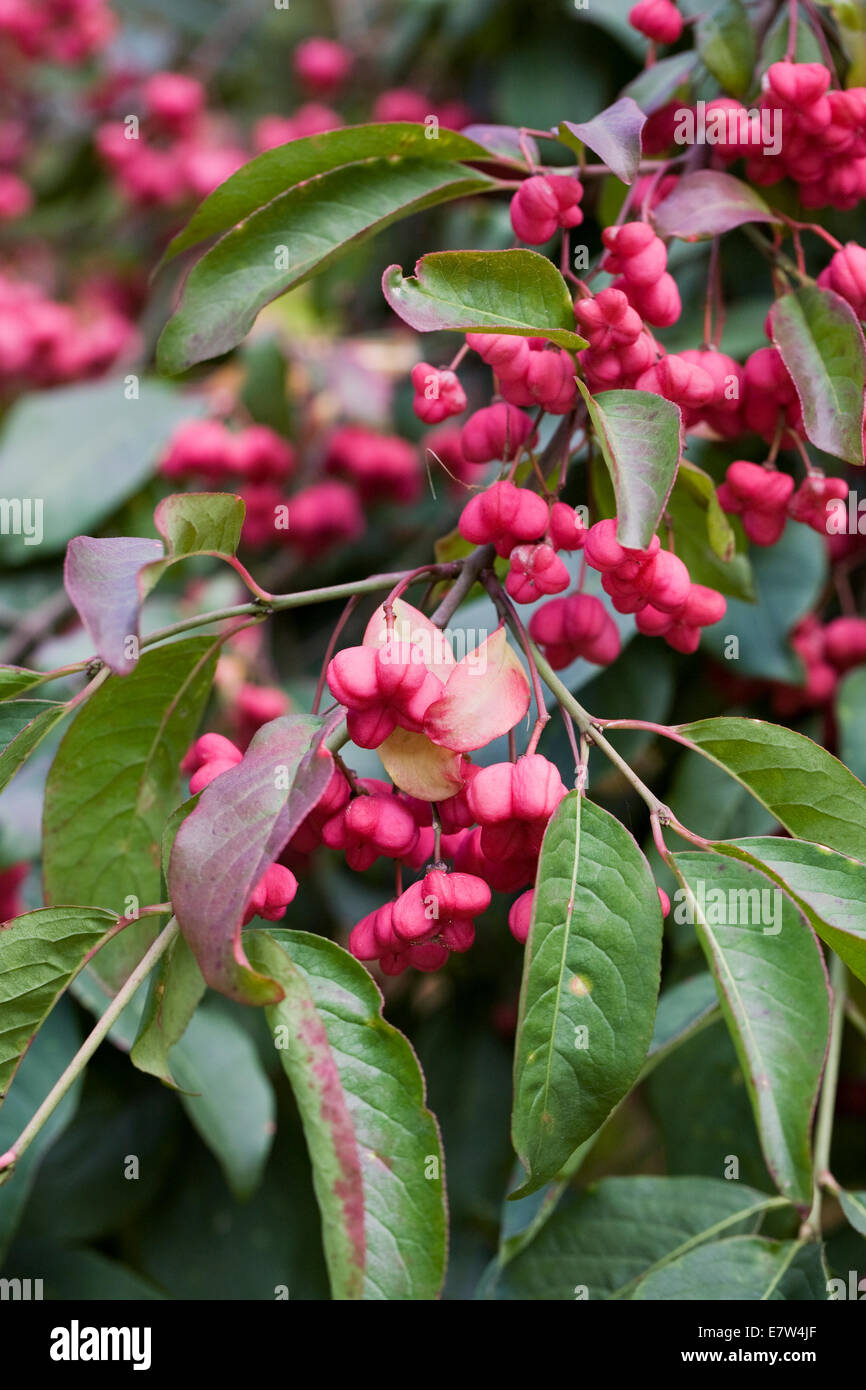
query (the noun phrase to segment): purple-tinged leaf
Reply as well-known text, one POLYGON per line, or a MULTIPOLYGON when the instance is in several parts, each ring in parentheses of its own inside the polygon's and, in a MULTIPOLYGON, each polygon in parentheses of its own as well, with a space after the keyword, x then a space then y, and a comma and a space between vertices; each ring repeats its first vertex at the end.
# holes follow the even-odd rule
POLYGON ((364 967, 333 941, 305 933, 275 929, 249 933, 250 959, 279 982, 285 994, 281 1002, 265 1011, 278 1057, 294 1091, 312 1164, 314 1188, 322 1219, 322 1239, 334 1300, 435 1300, 440 1294, 447 1253, 447 1216, 441 1144, 436 1121, 426 1105, 423 1073, 408 1041, 382 1017, 382 995, 364 967))
POLYGON ((416 331, 487 331, 503 334, 543 337, 574 353, 588 344, 574 330, 573 301, 562 275, 545 256, 522 248, 513 250, 438 252, 427 254, 417 262, 414 276, 404 277, 400 265, 392 265, 385 271, 382 282, 383 294, 393 310, 416 331))
POLYGON ((641 133, 647 119, 646 115, 631 97, 625 96, 588 122, 578 123, 564 121, 559 124, 559 135, 563 142, 579 151, 581 144, 588 146, 622 182, 630 185, 638 172, 641 158, 641 133))
POLYGON ((93 641, 98 655, 117 675, 129 675, 138 661, 140 605, 167 569, 179 559, 193 555, 233 556, 238 546, 245 508, 242 500, 235 495, 219 493, 172 494, 157 505, 154 520, 166 544, 146 538, 130 537, 97 538, 76 536, 68 545, 64 573, 65 588, 93 641))
POLYGON ((802 405, 804 426, 808 438, 817 447, 852 464, 863 465, 863 402, 866 377, 866 348, 860 323, 849 303, 833 291, 812 286, 804 286, 777 300, 770 313, 773 339, 794 382, 802 405))
POLYGON ((511 160, 518 160, 525 164, 527 152, 537 164, 542 162, 538 146, 534 138, 524 135, 521 144, 521 133, 517 127, 493 124, 474 124, 464 128, 460 133, 463 137, 471 140, 497 156, 511 160))
POLYGON ((69 541, 64 568, 65 588, 93 642, 98 656, 118 675, 129 675, 137 664, 140 602, 138 577, 142 567, 163 557, 163 547, 159 541, 136 537, 97 538, 80 536, 69 541))
POLYGON ((726 173, 709 170, 702 170, 682 176, 673 192, 654 210, 653 219, 658 235, 688 240, 717 236, 747 223, 771 223, 778 220, 761 196, 741 181, 726 173))
POLYGON ((624 547, 639 548, 647 546, 660 523, 677 474, 680 452, 681 414, 677 406, 654 393, 630 390, 611 390, 593 397, 579 379, 578 385, 587 403, 591 421, 613 484, 617 507, 617 538, 624 547))
POLYGON ((334 761, 317 740, 324 728, 321 719, 305 715, 286 715, 265 725, 255 735, 241 763, 216 778, 202 793, 198 805, 179 827, 170 856, 168 886, 175 916, 209 986, 245 1004, 274 1004, 283 997, 280 985, 250 969, 241 942, 242 921, 249 898, 269 866, 273 864, 300 823, 320 800, 331 774, 334 761))

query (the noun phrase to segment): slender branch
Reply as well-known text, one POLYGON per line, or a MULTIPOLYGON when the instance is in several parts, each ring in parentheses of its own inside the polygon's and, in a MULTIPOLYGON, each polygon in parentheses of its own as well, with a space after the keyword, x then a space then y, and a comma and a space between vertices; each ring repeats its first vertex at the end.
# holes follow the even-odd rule
POLYGON ((477 549, 465 560, 459 576, 439 605, 431 616, 431 623, 440 628, 444 628, 479 578, 482 571, 492 565, 495 557, 495 548, 491 543, 477 549))
POLYGON ((529 668, 532 687, 536 705, 537 719, 526 750, 527 755, 534 754, 542 732, 550 718, 544 698, 538 667, 535 659, 536 651, 530 639, 529 635, 514 606, 492 572, 485 577, 485 584, 497 607, 516 636, 524 651, 529 668))
POLYGON ((783 270, 804 285, 812 285, 816 283, 813 278, 802 273, 796 264, 782 252, 773 246, 752 227, 748 225, 743 225, 742 230, 766 259, 779 268, 783 270))
POLYGON ((172 917, 126 980, 96 1025, 10 1149, 0 1157, 0 1182, 5 1170, 10 1170, 30 1145, 82 1071, 138 989, 178 934, 179 928, 176 918, 172 917))
POLYGON ((312 706, 312 714, 318 714, 328 666, 332 658, 341 633, 360 600, 360 595, 355 594, 348 601, 331 635, 322 663, 312 706))
POLYGON ((73 610, 65 589, 53 594, 29 613, 0 646, 0 664, 15 664, 27 651, 52 630, 59 621, 73 610))
POLYGON ((266 602, 254 601, 196 615, 142 637, 141 647, 149 646, 179 634, 211 623, 229 620, 235 617, 252 616, 268 617, 272 613, 334 600, 347 599, 353 596, 391 589, 412 571, 374 575, 365 580, 272 596, 266 602))
POLYGON ((647 804, 651 812, 656 811, 664 823, 671 823, 674 819, 672 812, 643 782, 621 755, 605 738, 600 724, 573 696, 537 648, 532 645, 533 655, 538 672, 556 698, 572 717, 582 733, 600 748, 647 804))

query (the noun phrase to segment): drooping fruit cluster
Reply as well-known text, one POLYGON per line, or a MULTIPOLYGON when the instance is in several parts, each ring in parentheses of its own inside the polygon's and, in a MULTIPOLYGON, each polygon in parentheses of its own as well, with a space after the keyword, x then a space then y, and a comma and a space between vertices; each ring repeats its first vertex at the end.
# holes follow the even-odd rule
POLYGON ((232 478, 255 484, 284 482, 294 473, 296 466, 295 452, 291 444, 267 426, 253 425, 234 432, 217 420, 192 420, 184 423, 173 434, 160 463, 162 474, 173 480, 194 477, 215 485, 232 478))
POLYGON ((50 386, 98 376, 136 349, 137 335, 132 322, 95 285, 92 292, 82 291, 73 303, 63 303, 48 297, 37 283, 0 274, 0 384, 7 390, 50 386))
POLYGON ((24 57, 65 64, 76 64, 105 47, 114 35, 116 24, 106 0, 40 0, 39 5, 30 0, 4 0, 0 12, 0 36, 14 43, 24 57))
POLYGON ((647 635, 664 637, 667 643, 677 650, 687 653, 696 651, 700 638, 700 629, 718 622, 726 611, 726 601, 720 593, 703 585, 691 583, 687 566, 673 552, 662 549, 656 535, 646 549, 626 549, 616 539, 617 522, 613 520, 602 520, 591 527, 587 535, 585 551, 587 562, 602 574, 602 585, 618 612, 634 614, 638 630, 647 635))
POLYGON ((845 500, 848 495, 848 483, 842 478, 829 478, 817 473, 810 474, 795 491, 794 479, 790 475, 746 461, 738 460, 729 465, 725 481, 718 490, 719 502, 728 513, 740 515, 746 535, 757 545, 772 546, 781 538, 789 517, 825 535, 828 531, 828 519, 833 503, 845 500))
POLYGON ((392 902, 387 903, 364 918, 352 929, 348 947, 356 958, 365 961, 377 960, 385 975, 399 975, 409 966, 427 972, 439 970, 447 961, 451 951, 462 953, 470 948, 475 938, 475 918, 485 911, 491 900, 491 889, 482 879, 470 874, 433 868, 392 902))
POLYGON ((411 378, 415 393, 413 409, 417 417, 427 424, 434 425, 442 423, 445 419, 459 414, 466 408, 467 398, 456 374, 450 370, 437 369, 425 362, 420 362, 412 369, 411 378))
POLYGON ((625 294, 631 305, 646 322, 658 327, 670 326, 678 320, 683 309, 677 284, 667 270, 667 246, 647 222, 632 222, 606 228, 601 235, 606 252, 601 264, 603 269, 618 277, 613 286, 625 294))
POLYGON ((545 339, 469 333, 465 340, 495 372, 505 402, 518 407, 538 406, 551 414, 564 414, 573 408, 577 398, 573 360, 565 349, 551 348, 545 339))
POLYGON ((379 747, 398 725, 412 732, 422 732, 425 714, 444 691, 443 682, 427 668, 421 647, 391 639, 378 648, 363 646, 346 648, 333 658, 327 669, 328 685, 335 698, 346 707, 349 733, 357 746, 373 749, 379 747))
POLYGON ((816 615, 810 614, 800 621, 790 637, 790 644, 805 668, 805 681, 798 685, 775 685, 772 694, 773 709, 780 717, 791 718, 807 710, 828 708, 835 697, 841 677, 851 670, 866 663, 866 619, 841 616, 824 625, 816 615))
MULTIPOLYGON (((775 184, 787 176, 797 184, 800 201, 805 208, 821 208, 829 205, 843 211, 852 209, 866 194, 866 89, 859 87, 844 89, 831 88, 831 72, 821 63, 776 62, 764 73, 758 115, 752 119, 760 123, 763 112, 781 123, 781 149, 772 154, 759 137, 744 143, 722 143, 716 147, 729 161, 746 155, 746 179, 760 187, 775 184)), ((739 103, 730 102, 731 106, 745 113, 739 103)))
POLYGON ((581 182, 573 176, 553 174, 536 174, 526 179, 514 195, 510 211, 512 226, 517 237, 531 245, 540 245, 550 240, 557 230, 576 227, 583 222, 583 213, 580 207, 584 191, 581 182))

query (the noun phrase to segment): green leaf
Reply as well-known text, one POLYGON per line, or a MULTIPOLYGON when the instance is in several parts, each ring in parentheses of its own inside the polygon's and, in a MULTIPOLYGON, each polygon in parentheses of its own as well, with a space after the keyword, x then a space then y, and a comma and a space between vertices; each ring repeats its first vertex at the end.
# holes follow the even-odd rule
POLYGON ((44 499, 43 537, 39 547, 26 545, 24 536, 4 536, 3 553, 5 563, 17 565, 63 552, 71 535, 88 532, 107 519, 154 474, 158 453, 180 422, 200 414, 200 406, 164 382, 140 380, 138 399, 126 398, 124 377, 101 381, 28 393, 12 406, 6 418, 0 449, 0 470, 5 496, 44 499))
POLYGON ((287 389, 287 361, 276 338, 265 337, 251 340, 242 352, 245 377, 240 399, 242 404, 254 422, 264 424, 280 435, 287 436, 291 429, 292 412, 287 389))
POLYGON ((711 476, 687 460, 682 459, 676 481, 701 503, 706 512, 706 524, 707 536, 714 556, 728 564, 736 552, 736 536, 730 521, 719 502, 715 484, 711 476))
POLYGON ((10 782, 20 768, 50 732, 69 712, 67 704, 50 701, 36 700, 13 700, 5 703, 0 708, 0 785, 0 792, 10 782))
POLYGON ((644 70, 623 89, 622 95, 632 97, 646 114, 651 114, 666 104, 684 84, 689 84, 698 65, 698 56, 695 51, 689 50, 662 59, 644 70))
POLYGON ((736 529, 713 522, 714 509, 710 494, 700 480, 700 472, 682 461, 666 509, 673 529, 676 554, 686 563, 693 582, 707 585, 730 597, 746 600, 755 599, 749 557, 743 552, 744 540, 739 552, 735 552, 729 560, 720 559, 719 548, 727 549, 731 531, 736 538, 736 529))
POLYGON ((434 140, 425 125, 399 122, 349 127, 295 140, 255 157, 225 181, 201 203, 184 230, 174 238, 166 251, 163 264, 198 243, 231 229, 296 185, 344 166, 383 157, 431 161, 490 160, 488 149, 450 130, 440 129, 434 140))
POLYGON ((862 465, 864 461, 862 417, 864 385, 866 378, 866 347, 859 321, 851 306, 834 291, 813 286, 803 286, 777 300, 771 311, 771 326, 773 339, 793 380, 802 404, 804 427, 808 438, 817 447, 850 463, 862 465))
POLYGON ((431 253, 420 258, 413 276, 405 277, 399 265, 389 266, 382 278, 383 294, 393 310, 415 330, 423 332, 453 330, 544 337, 574 353, 588 344, 574 330, 573 303, 564 278, 546 257, 526 249, 490 251, 451 251, 431 253))
POLYGON ((866 862, 866 788, 844 765, 816 743, 795 731, 755 719, 725 717, 679 726, 678 732, 693 747, 725 769, 753 794, 793 836, 822 844, 866 862))
POLYGON ((184 1034, 205 992, 206 986, 193 953, 183 937, 178 935, 152 975, 149 993, 137 1038, 129 1057, 136 1068, 157 1077, 170 1086, 176 1086, 169 1067, 169 1052, 184 1034))
POLYGON ((229 1186, 238 1198, 248 1198, 261 1179, 273 1139, 275 1124, 275 1100, 272 1086, 249 1033, 221 1001, 213 1006, 200 1008, 192 1018, 181 1040, 175 1045, 171 1058, 174 1077, 181 1091, 180 1100, 192 1124, 219 1161, 229 1186))
POLYGON ((844 1213, 851 1226, 862 1235, 866 1237, 866 1191, 860 1192, 848 1192, 841 1189, 836 1195, 844 1213))
POLYGON ((241 342, 264 306, 328 266, 342 254, 398 220, 450 200, 496 187, 493 180, 460 165, 437 161, 376 159, 327 173, 291 188, 219 241, 195 266, 186 281, 182 303, 161 334, 158 352, 160 370, 177 375, 198 362, 223 354, 241 342))
POLYGON ((813 1242, 773 1241, 753 1236, 739 1236, 700 1247, 648 1277, 632 1296, 637 1300, 670 1301, 815 1301, 827 1299, 827 1281, 820 1247, 813 1242))
POLYGON ((436 1121, 425 1105, 424 1081, 412 1049, 403 1036, 382 1018, 382 995, 363 967, 334 943, 310 934, 278 930, 249 933, 249 958, 283 985, 284 1000, 265 1010, 278 1055, 293 1087, 310 1153, 333 1297, 337 1299, 423 1300, 437 1298, 443 1280, 446 1255, 446 1217, 441 1148, 436 1121))
POLYGON ((682 892, 675 912, 694 920, 697 934, 718 987, 720 1004, 742 1065, 768 1168, 782 1195, 807 1210, 813 1197, 809 1137, 811 1118, 825 1058, 829 1028, 829 995, 823 958, 815 938, 795 904, 756 869, 713 854, 687 853, 674 855, 676 868, 687 891, 684 902, 682 892))
POLYGON ((64 990, 116 921, 112 914, 91 908, 62 907, 36 910, 13 919, 0 929, 0 1013, 3 1019, 0 1034, 0 1105, 34 1036, 64 990))
MULTIPOLYGON (((110 678, 82 708, 60 746, 47 782, 44 816, 44 884, 47 903, 94 903, 120 914, 131 895, 143 906, 161 902, 160 842, 165 823, 181 797, 179 763, 195 735, 210 690, 220 638, 195 637, 146 651, 131 676, 110 678)), ((147 918, 126 930, 97 957, 95 970, 110 989, 116 989, 158 933, 161 919, 147 918)))
POLYGON ((676 187, 652 213, 653 221, 658 235, 691 241, 701 238, 718 236, 744 224, 774 222, 778 220, 761 196, 748 185, 726 173, 705 169, 693 173, 683 174, 676 187))
POLYGON ((721 852, 741 858, 770 874, 795 900, 805 913, 817 934, 840 956, 859 979, 866 982, 866 866, 856 860, 816 844, 773 836, 736 839, 716 846, 721 852))
POLYGON ((681 413, 676 405, 653 393, 634 390, 607 391, 593 397, 579 378, 577 383, 586 402, 595 432, 614 487, 618 517, 617 540, 627 548, 642 548, 648 545, 660 523, 675 480, 680 454, 681 413))
POLYGON ((6 701, 41 683, 45 680, 45 673, 32 671, 22 668, 11 666, 1 666, 0 671, 0 701, 6 701))
POLYGON ((697 46, 699 54, 708 71, 718 80, 724 91, 740 97, 749 89, 757 57, 755 35, 742 0, 726 0, 721 6, 699 20, 697 31, 697 46))
POLYGON ((119 1261, 89 1248, 66 1248, 49 1239, 35 1241, 29 1238, 16 1244, 14 1251, 14 1265, 17 1277, 41 1279, 45 1301, 149 1301, 162 1300, 166 1295, 132 1269, 119 1261))
POLYGON ((840 734, 840 755, 843 761, 860 780, 866 779, 866 667, 849 673, 840 684, 836 702, 836 713, 840 734))
POLYGON ((500 1282, 496 1297, 519 1300, 573 1300, 578 1296, 592 1300, 630 1298, 641 1283, 691 1251, 718 1240, 721 1234, 733 1235, 753 1231, 762 1215, 781 1201, 737 1182, 698 1177, 606 1177, 578 1195, 569 1195, 558 1207, 534 1241, 512 1260, 500 1282))
POLYGON ((195 555, 234 556, 239 545, 246 507, 241 497, 226 493, 181 493, 168 496, 159 503, 154 513, 154 522, 165 543, 165 558, 145 566, 139 578, 142 597, 150 592, 166 570, 177 560, 195 555))
POLYGON ((660 1060, 716 1017, 718 1010, 717 992, 712 976, 705 971, 692 977, 679 982, 663 992, 659 999, 653 1035, 646 1057, 660 1060))
MULTIPOLYGON (((0 1152, 6 1152, 14 1143, 71 1060, 81 1043, 80 1032, 73 1007, 69 1000, 61 1000, 37 1035, 22 1064, 0 1114, 0 1152)), ((84 1076, 79 1075, 11 1172, 7 1170, 0 1189, 0 1261, 2 1261, 23 1214, 42 1158, 73 1118, 80 1099, 84 1076)))
MULTIPOLYGON (((698 1029, 678 1047, 662 1058, 646 1080, 643 1095, 661 1137, 665 1170, 670 1175, 694 1176, 703 1175, 733 1181, 732 1156, 736 1156, 738 1180, 767 1192, 775 1187, 765 1163, 743 1074, 728 1028, 719 1010, 714 1021, 706 1028, 698 1029)), ((682 927, 689 932, 691 943, 700 952, 692 928, 682 927)))
POLYGON ((554 1177, 576 1148, 594 1133, 637 1078, 650 1043, 658 993, 662 923, 657 890, 648 866, 632 837, 617 820, 573 791, 561 802, 547 828, 541 851, 530 934, 526 949, 515 1054, 515 1091, 512 1132, 515 1149, 529 1175, 521 1196, 554 1177))
POLYGON ((747 603, 733 598, 720 622, 702 630, 702 647, 741 676, 802 685, 804 677, 802 665, 790 646, 789 635, 798 620, 813 609, 823 590, 828 570, 826 540, 808 526, 789 524, 778 543, 771 547, 755 547, 750 558, 757 602, 747 603), (739 646, 736 660, 729 660, 729 636, 736 636, 739 646))

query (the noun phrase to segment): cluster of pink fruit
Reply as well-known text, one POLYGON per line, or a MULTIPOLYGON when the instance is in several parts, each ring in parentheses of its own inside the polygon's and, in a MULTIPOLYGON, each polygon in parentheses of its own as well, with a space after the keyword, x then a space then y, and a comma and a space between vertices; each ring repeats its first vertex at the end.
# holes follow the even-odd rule
POLYGON ((48 386, 97 376, 124 357, 132 355, 138 340, 136 329, 128 316, 112 303, 110 294, 82 293, 74 304, 61 303, 47 296, 38 284, 0 275, 0 381, 6 389, 48 386))
MULTIPOLYGON (((96 148, 126 199, 137 206, 172 205, 205 197, 251 157, 294 140, 338 129, 345 124, 343 117, 321 99, 334 97, 343 89, 355 63, 351 51, 335 41, 317 37, 297 45, 292 60, 294 77, 306 100, 290 115, 267 115, 259 118, 247 139, 222 114, 207 110, 206 90, 200 81, 186 73, 156 72, 143 81, 135 71, 114 73, 106 88, 106 101, 114 116, 96 129, 96 148), (138 113, 132 122, 129 113, 138 113)), ((409 121, 423 123, 432 116, 444 127, 458 129, 470 122, 471 114, 462 102, 436 103, 418 91, 400 88, 380 93, 369 116, 373 122, 409 121)))
POLYGON ((827 535, 829 514, 833 504, 847 499, 849 490, 846 480, 839 478, 828 478, 819 472, 810 473, 795 491, 794 479, 790 475, 743 460, 738 460, 729 465, 725 481, 718 490, 719 502, 728 513, 740 515, 746 535, 757 545, 772 546, 781 538, 789 518, 809 526, 821 534, 827 535))
MULTIPOLYGON (((173 481, 184 479, 200 480, 209 486, 236 485, 247 507, 243 534, 245 543, 256 549, 277 541, 293 546, 303 555, 316 555, 338 542, 354 540, 364 532, 364 518, 357 491, 344 482, 333 480, 318 482, 287 497, 284 486, 297 470, 297 455, 291 443, 265 425, 251 425, 235 432, 217 420, 192 420, 180 425, 173 435, 160 462, 161 473, 173 481)), ((396 450, 402 469, 400 478, 417 476, 419 466, 413 449, 402 441, 369 434, 368 451, 381 443, 384 470, 396 450)), ((337 471, 337 458, 344 454, 338 434, 331 440, 336 459, 328 471, 337 471)), ((366 432, 348 429, 356 446, 366 432)))
POLYGON ((31 0, 0 0, 0 39, 6 39, 24 58, 75 65, 105 47, 115 33, 116 24, 106 0, 31 0))
POLYGON ((28 875, 30 866, 26 863, 16 863, 0 871, 0 925, 24 913, 26 909, 21 896, 21 888, 28 875))
MULTIPOLYGON (((282 856, 297 868, 321 845, 343 853, 351 870, 366 871, 382 856, 412 871, 425 870, 422 878, 357 924, 350 935, 350 948, 359 960, 378 960, 384 972, 395 976, 410 966, 426 971, 440 969, 452 951, 465 952, 474 942, 474 921, 491 903, 491 889, 511 893, 533 882, 545 828, 566 790, 554 765, 537 753, 482 769, 463 758, 463 787, 436 807, 441 830, 433 830, 433 806, 375 778, 352 778, 351 786, 341 769, 335 769, 320 802, 297 829, 282 856)), ((180 765, 189 776, 192 795, 241 762, 243 752, 227 738, 213 732, 199 737, 180 765)), ((287 865, 277 863, 266 872, 246 907, 244 923, 257 914, 274 921, 281 916, 297 892, 297 879, 287 865)), ((356 698, 366 702, 368 680, 356 671, 358 654, 372 649, 351 647, 334 659, 327 676, 335 693, 353 702, 348 717, 357 711, 356 698), (364 684, 364 694, 358 698, 355 687, 364 684)), ((417 721, 404 714, 412 698, 395 697, 389 680, 389 691, 376 694, 381 706, 413 727, 417 721)), ((517 940, 525 941, 530 893, 525 891, 512 910, 509 923, 517 940)), ((379 722, 379 734, 394 723, 385 718, 379 722)))
POLYGON ((839 617, 824 625, 818 616, 811 614, 801 620, 791 635, 790 643, 805 668, 806 677, 804 685, 779 685, 771 692, 774 711, 783 718, 791 718, 805 710, 831 707, 842 675, 866 662, 866 620, 852 616, 839 617))
POLYGON ((137 93, 126 85, 115 96, 116 103, 135 101, 136 109, 142 112, 144 122, 127 118, 103 122, 94 136, 99 154, 116 179, 119 188, 128 200, 138 206, 167 205, 203 198, 247 161, 247 153, 238 142, 226 141, 223 121, 206 113, 206 93, 200 81, 181 73, 159 72, 146 79, 137 93))
MULTIPOLYGON (((345 123, 340 113, 323 102, 340 94, 352 72, 355 57, 346 47, 330 39, 315 36, 299 44, 294 51, 292 63, 294 76, 307 99, 291 116, 266 116, 257 121, 253 134, 255 152, 262 152, 295 139, 341 128, 345 123)), ((443 128, 459 130, 472 119, 470 109, 460 101, 440 102, 412 88, 395 88, 382 91, 375 100, 369 118, 373 122, 399 122, 424 123, 433 116, 443 128)))
POLYGON ((831 88, 831 71, 821 63, 795 63, 783 61, 773 64, 762 78, 762 93, 757 113, 748 118, 740 103, 725 98, 725 105, 740 116, 737 129, 747 135, 744 141, 722 142, 717 146, 722 157, 730 161, 744 156, 746 177, 753 185, 768 186, 788 177, 798 185, 799 200, 804 207, 816 209, 831 206, 843 211, 853 209, 866 194, 866 87, 831 88), (760 136, 761 122, 765 111, 781 122, 781 150, 771 154, 760 136))

